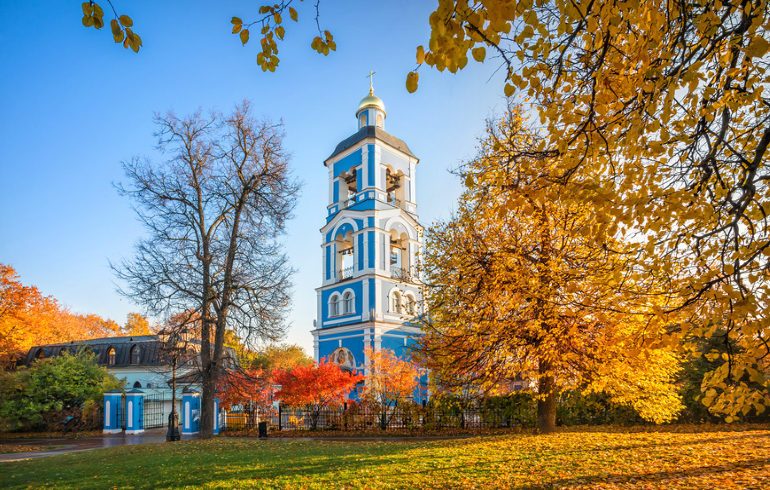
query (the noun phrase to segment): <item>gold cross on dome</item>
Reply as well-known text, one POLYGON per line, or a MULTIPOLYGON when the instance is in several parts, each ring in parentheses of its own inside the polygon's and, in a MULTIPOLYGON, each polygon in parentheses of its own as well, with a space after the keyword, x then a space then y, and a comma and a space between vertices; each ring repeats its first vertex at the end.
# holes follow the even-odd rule
POLYGON ((373 95, 373 75, 377 72, 375 71, 370 71, 370 74, 366 77, 369 78, 370 78, 370 95, 373 95))

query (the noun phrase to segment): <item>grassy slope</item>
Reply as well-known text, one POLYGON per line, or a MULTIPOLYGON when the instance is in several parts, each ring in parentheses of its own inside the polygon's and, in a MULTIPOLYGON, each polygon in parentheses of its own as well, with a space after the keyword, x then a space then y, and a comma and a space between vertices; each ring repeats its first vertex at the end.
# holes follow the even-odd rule
POLYGON ((418 442, 351 442, 264 441, 229 439, 112 448, 15 463, 0 463, 0 487, 9 488, 276 488, 477 488, 556 488, 574 485, 599 488, 727 488, 733 486, 744 488, 768 488, 770 480, 770 430, 693 432, 613 432, 600 430, 588 432, 566 432, 547 436, 507 435, 448 441, 418 442))

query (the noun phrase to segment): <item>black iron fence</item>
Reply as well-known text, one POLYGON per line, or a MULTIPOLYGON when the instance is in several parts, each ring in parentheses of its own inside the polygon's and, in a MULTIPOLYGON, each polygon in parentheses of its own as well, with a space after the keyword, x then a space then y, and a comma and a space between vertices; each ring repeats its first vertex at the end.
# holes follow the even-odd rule
POLYGON ((413 403, 388 406, 376 406, 354 403, 328 407, 317 410, 303 408, 280 406, 275 410, 263 411, 258 410, 231 412, 227 413, 227 430, 257 429, 259 422, 266 422, 274 430, 301 430, 324 429, 332 430, 401 429, 423 429, 427 430, 446 428, 476 429, 527 426, 532 425, 532 407, 516 401, 506 404, 476 404, 450 406, 429 403, 424 405, 413 403))
POLYGON ((257 429, 260 422, 267 422, 269 426, 277 428, 279 424, 279 410, 275 409, 251 408, 247 406, 236 410, 226 411, 221 428, 230 430, 257 429))

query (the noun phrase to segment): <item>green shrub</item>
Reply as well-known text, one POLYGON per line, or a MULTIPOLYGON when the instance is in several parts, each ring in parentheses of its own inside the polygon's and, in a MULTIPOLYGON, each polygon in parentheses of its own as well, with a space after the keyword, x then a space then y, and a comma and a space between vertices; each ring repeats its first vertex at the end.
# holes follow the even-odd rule
POLYGON ((609 401, 609 397, 602 393, 592 393, 584 396, 578 389, 561 392, 557 405, 557 424, 570 426, 577 425, 604 425, 608 424, 621 425, 640 425, 648 423, 638 415, 633 408, 614 404, 609 401))
POLYGON ((97 365, 93 354, 82 349, 73 355, 65 352, 54 358, 39 360, 27 369, 21 369, 13 373, 4 373, 0 378, 0 430, 59 430, 58 422, 65 416, 69 415, 94 419, 94 413, 101 406, 103 392, 112 389, 123 389, 125 383, 108 373, 106 369, 97 365))

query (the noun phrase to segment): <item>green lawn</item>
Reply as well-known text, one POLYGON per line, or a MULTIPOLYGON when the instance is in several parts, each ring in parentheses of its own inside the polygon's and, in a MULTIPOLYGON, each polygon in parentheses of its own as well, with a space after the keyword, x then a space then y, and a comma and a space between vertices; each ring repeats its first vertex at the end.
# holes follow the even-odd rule
POLYGON ((131 446, 90 451, 16 463, 0 463, 0 487, 10 488, 325 488, 559 488, 572 486, 598 488, 770 488, 770 430, 754 427, 691 428, 676 426, 669 431, 609 429, 605 428, 564 432, 547 436, 514 434, 425 442, 333 442, 276 440, 266 441, 220 438, 213 440, 131 446))

